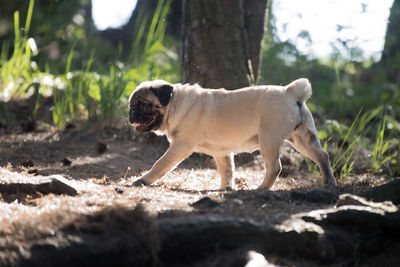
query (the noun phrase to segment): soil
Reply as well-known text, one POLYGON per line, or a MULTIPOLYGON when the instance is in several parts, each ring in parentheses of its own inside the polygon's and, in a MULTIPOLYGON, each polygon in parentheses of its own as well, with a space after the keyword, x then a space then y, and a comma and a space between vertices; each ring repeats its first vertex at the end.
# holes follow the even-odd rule
MULTIPOLYGON (((102 216, 111 209, 113 218, 119 218, 120 211, 116 212, 115 207, 122 208, 126 213, 141 208, 146 219, 143 224, 147 225, 147 219, 157 223, 197 216, 222 216, 222 218, 242 218, 266 225, 282 225, 287 220, 299 214, 334 207, 340 194, 347 193, 362 195, 372 187, 388 182, 388 178, 362 174, 339 181, 337 188, 322 188, 319 173, 309 169, 303 158, 288 145, 284 145, 281 150, 283 172, 270 190, 254 190, 263 180, 264 167, 262 159, 258 153, 240 155, 235 157, 236 166, 233 191, 218 191, 219 179, 212 157, 196 153, 181 163, 178 167, 152 186, 134 187, 129 186, 152 166, 168 147, 166 138, 153 135, 137 135, 130 126, 123 126, 107 129, 86 125, 70 125, 62 130, 55 130, 38 124, 35 131, 28 132, 16 126, 0 130, 0 180, 12 177, 31 178, 54 175, 61 175, 69 180, 80 193, 76 196, 49 194, 1 194, 0 202, 0 266, 37 266, 27 261, 40 253, 35 254, 35 248, 42 246, 67 247, 75 241, 69 231, 86 232, 84 225, 88 224, 89 216, 102 216)), ((307 266, 322 264, 320 260, 313 261, 312 257, 304 259, 292 252, 287 258, 274 254, 265 256, 270 265, 307 266)), ((223 254, 215 250, 207 254, 206 258, 195 259, 190 265, 205 266, 218 266, 211 264, 230 257, 240 250, 224 250, 223 254)), ((160 245, 146 241, 149 255, 154 255, 160 245)), ((150 229, 145 235, 134 232, 140 243, 152 238, 150 229)), ((399 247, 387 249, 387 255, 395 257, 399 247)), ((347 265, 352 262, 331 260, 328 264, 347 265)), ((370 260, 377 262, 388 258, 380 254, 370 260)), ((184 259, 170 265, 185 265, 184 259)), ((124 224, 117 224, 113 222, 111 226, 125 228, 124 224)), ((361 265, 366 265, 366 261, 360 260, 354 261, 361 265)), ((41 266, 52 266, 50 263, 41 266)), ((164 265, 169 265, 166 259, 164 265)))

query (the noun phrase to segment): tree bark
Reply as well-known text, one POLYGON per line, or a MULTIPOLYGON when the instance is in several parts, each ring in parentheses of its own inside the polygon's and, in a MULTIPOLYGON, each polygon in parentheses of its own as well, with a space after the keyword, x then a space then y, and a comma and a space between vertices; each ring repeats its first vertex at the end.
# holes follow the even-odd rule
POLYGON ((245 25, 247 33, 248 39, 248 48, 251 61, 252 65, 252 69, 254 76, 255 81, 257 81, 259 73, 260 63, 261 63, 260 56, 265 30, 266 21, 268 21, 268 14, 267 9, 268 1, 264 0, 260 1, 256 0, 252 0, 248 1, 244 0, 245 4, 244 6, 245 10, 245 25))
POLYGON ((181 52, 182 82, 198 83, 204 87, 234 89, 251 85, 256 82, 260 61, 260 52, 262 44, 267 5, 268 0, 225 0, 213 1, 201 0, 197 1, 183 0, 183 22, 181 52))
POLYGON ((400 26, 400 0, 394 0, 390 13, 385 40, 384 48, 382 53, 382 57, 380 63, 384 68, 387 75, 388 80, 395 83, 400 81, 400 26))

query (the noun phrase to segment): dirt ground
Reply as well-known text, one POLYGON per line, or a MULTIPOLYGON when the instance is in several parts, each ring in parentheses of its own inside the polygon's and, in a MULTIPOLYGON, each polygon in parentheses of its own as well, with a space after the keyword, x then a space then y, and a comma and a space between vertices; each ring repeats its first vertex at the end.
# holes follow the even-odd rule
MULTIPOLYGON (((106 130, 83 125, 79 126, 70 125, 63 130, 54 131, 41 125, 36 131, 27 133, 16 127, 0 130, 0 179, 23 178, 27 179, 53 175, 61 175, 69 180, 79 191, 78 196, 30 194, 2 194, 0 201, 0 262, 6 266, 17 266, 21 259, 28 258, 32 255, 32 247, 36 244, 50 243, 65 244, 69 242, 58 233, 83 216, 93 214, 109 207, 121 207, 132 209, 140 205, 151 218, 177 218, 194 214, 208 214, 247 218, 260 222, 279 225, 296 214, 333 207, 340 193, 360 194, 369 188, 387 182, 387 178, 371 176, 367 174, 359 175, 338 182, 338 188, 323 189, 320 185, 320 174, 315 171, 309 171, 301 156, 289 146, 284 146, 281 150, 283 171, 269 192, 253 190, 262 182, 264 168, 262 160, 258 154, 237 156, 233 191, 218 191, 219 180, 213 159, 205 155, 194 154, 154 185, 146 187, 130 187, 131 183, 152 166, 168 147, 168 143, 165 138, 150 135, 142 136, 136 134, 130 126, 123 126, 106 130)), ((268 262, 280 265, 299 266, 308 264, 296 264, 296 260, 286 261, 269 258, 268 262)))

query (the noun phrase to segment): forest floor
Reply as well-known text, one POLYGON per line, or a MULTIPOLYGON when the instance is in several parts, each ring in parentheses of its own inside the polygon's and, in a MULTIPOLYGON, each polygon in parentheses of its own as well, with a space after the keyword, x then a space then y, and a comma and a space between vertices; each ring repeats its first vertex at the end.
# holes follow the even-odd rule
POLYGON ((218 191, 219 178, 212 158, 204 155, 194 154, 166 176, 153 185, 144 187, 130 187, 131 183, 152 166, 169 146, 165 138, 154 136, 139 136, 128 126, 106 130, 93 127, 71 125, 63 130, 53 131, 43 126, 38 127, 35 131, 26 133, 16 126, 0 130, 0 182, 5 183, 21 180, 27 182, 53 175, 62 175, 78 192, 77 196, 35 193, 1 193, 0 200, 0 266, 78 266, 96 265, 92 260, 98 257, 97 267, 120 261, 123 265, 135 259, 137 266, 150 264, 165 266, 242 266, 251 258, 274 266, 353 265, 377 266, 387 262, 399 266, 398 254, 400 246, 398 241, 389 243, 365 257, 370 248, 354 251, 348 258, 346 252, 331 252, 322 243, 320 234, 311 238, 321 244, 320 253, 316 256, 309 239, 299 249, 291 236, 284 238, 286 247, 279 250, 263 245, 260 254, 248 252, 258 248, 252 243, 246 243, 259 228, 280 229, 290 221, 293 230, 295 218, 314 211, 335 209, 340 195, 344 193, 363 195, 370 189, 389 182, 389 178, 374 176, 367 173, 340 180, 337 188, 322 188, 320 180, 320 173, 307 171, 307 164, 301 161, 302 156, 286 144, 281 150, 283 172, 270 190, 254 190, 263 180, 264 167, 262 159, 257 153, 236 157, 233 191, 218 191), (195 233, 202 235, 201 230, 189 230, 194 236, 188 237, 183 233, 171 233, 168 240, 168 224, 176 231, 185 227, 197 225, 208 233, 214 233, 211 226, 204 226, 203 221, 225 225, 221 239, 226 240, 240 232, 244 232, 243 246, 232 241, 212 240, 213 236, 203 244, 195 233), (127 238, 126 232, 133 233, 132 238, 122 243, 111 238, 121 234, 127 238), (136 246, 140 248, 135 257, 124 252, 129 247, 131 255, 136 246), (83 256, 73 250, 74 246, 92 256, 83 256), (248 233, 240 228, 242 224, 255 230, 248 233), (180 244, 172 237, 180 236, 187 241, 180 244), (191 241, 198 247, 189 250, 191 241), (105 243, 115 248, 112 253, 105 243), (234 232, 224 233, 229 227, 234 232), (238 257, 246 252, 247 258, 238 257), (98 250, 103 258, 91 249, 98 250))

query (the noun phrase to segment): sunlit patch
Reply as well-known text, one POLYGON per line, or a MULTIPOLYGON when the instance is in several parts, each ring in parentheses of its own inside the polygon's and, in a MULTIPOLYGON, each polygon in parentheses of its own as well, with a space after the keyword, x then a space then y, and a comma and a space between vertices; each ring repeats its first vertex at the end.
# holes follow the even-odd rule
POLYGON ((358 48, 362 50, 366 59, 372 56, 378 61, 383 47, 389 13, 393 0, 386 0, 376 1, 372 0, 356 1, 339 0, 333 1, 307 0, 303 1, 291 0, 275 0, 272 5, 272 11, 275 21, 277 38, 281 41, 289 41, 295 44, 297 48, 303 53, 319 57, 327 57, 337 49, 347 57, 349 52, 344 49, 341 43, 345 42, 348 48, 358 48))
POLYGON ((107 0, 92 0, 92 14, 93 20, 95 25, 98 30, 105 30, 108 28, 118 28, 122 26, 128 22, 135 7, 138 0, 115 0, 111 1, 107 0))
POLYGON ((269 263, 262 254, 255 251, 248 251, 247 255, 248 261, 245 267, 249 267, 266 266, 276 266, 269 263))

